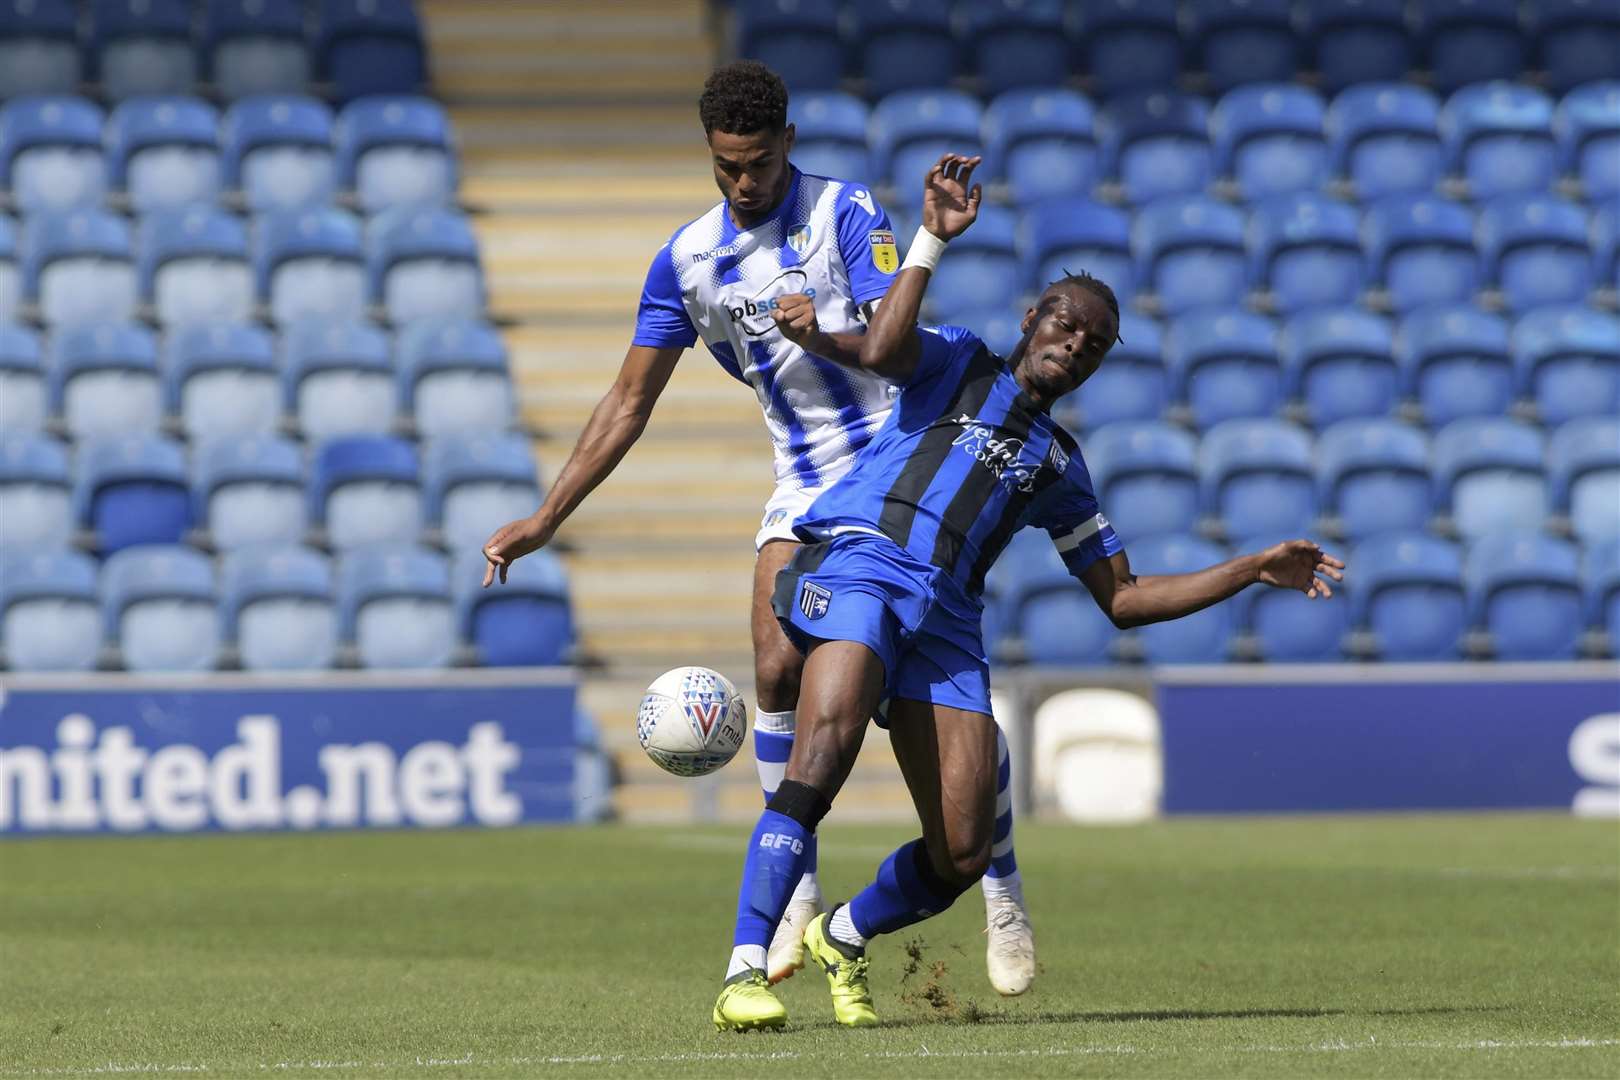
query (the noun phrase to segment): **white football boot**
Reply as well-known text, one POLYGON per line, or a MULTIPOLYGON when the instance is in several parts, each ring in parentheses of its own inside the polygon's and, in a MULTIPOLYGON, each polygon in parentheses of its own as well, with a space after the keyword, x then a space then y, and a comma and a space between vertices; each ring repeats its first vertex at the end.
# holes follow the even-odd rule
POLYGON ((769 983, 776 984, 791 976, 805 964, 805 952, 803 938, 806 927, 823 909, 822 899, 818 889, 807 894, 796 891, 775 931, 767 951, 767 972, 769 983))
POLYGON ((989 979, 996 991, 1003 996, 1017 996, 1028 990, 1036 973, 1035 947, 1032 928, 1020 889, 1009 892, 986 893, 987 967, 989 979))

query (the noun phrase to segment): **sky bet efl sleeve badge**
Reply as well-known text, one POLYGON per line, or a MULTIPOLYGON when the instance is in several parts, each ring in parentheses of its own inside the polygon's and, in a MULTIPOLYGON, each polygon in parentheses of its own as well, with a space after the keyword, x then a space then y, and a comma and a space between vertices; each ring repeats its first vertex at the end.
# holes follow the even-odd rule
POLYGON ((899 265, 899 261, 895 237, 891 230, 874 230, 867 233, 872 253, 873 263, 880 272, 887 274, 895 273, 899 265))

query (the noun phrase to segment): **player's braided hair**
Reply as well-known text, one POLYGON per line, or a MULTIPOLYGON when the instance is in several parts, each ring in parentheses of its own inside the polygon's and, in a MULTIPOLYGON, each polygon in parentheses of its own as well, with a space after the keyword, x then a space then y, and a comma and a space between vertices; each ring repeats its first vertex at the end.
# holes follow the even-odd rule
POLYGON ((746 135, 763 130, 779 132, 785 129, 787 120, 788 91, 781 78, 763 63, 755 60, 739 60, 716 69, 706 80, 699 102, 700 117, 706 134, 717 130, 730 134, 746 135))
POLYGON ((1112 289, 1107 283, 1083 270, 1078 272, 1069 272, 1065 266, 1064 271, 1065 276, 1052 282, 1047 286, 1047 290, 1064 285, 1073 285, 1091 292, 1102 300, 1114 316, 1116 321, 1116 341, 1120 341, 1117 330, 1120 322, 1120 312, 1117 299, 1112 289))

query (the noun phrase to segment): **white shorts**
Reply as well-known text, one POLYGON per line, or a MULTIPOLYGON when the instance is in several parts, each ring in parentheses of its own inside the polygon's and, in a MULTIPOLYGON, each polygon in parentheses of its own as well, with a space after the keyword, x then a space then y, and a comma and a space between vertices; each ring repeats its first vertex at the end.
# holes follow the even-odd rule
POLYGON ((802 488, 787 484, 778 487, 768 501, 755 542, 756 552, 773 540, 784 540, 797 543, 803 542, 793 531, 793 525, 827 487, 802 488))

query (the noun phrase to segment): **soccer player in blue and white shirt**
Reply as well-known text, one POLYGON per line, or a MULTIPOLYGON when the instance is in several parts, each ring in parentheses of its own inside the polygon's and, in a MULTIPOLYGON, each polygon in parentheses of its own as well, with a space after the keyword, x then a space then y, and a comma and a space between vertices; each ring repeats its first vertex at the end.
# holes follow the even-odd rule
MULTIPOLYGON (((789 164, 795 131, 787 121, 787 92, 780 79, 757 61, 740 61, 717 70, 707 81, 698 106, 723 200, 701 217, 681 227, 654 257, 646 279, 635 333, 616 381, 596 409, 537 513, 498 530, 486 543, 487 586, 497 570, 503 582, 510 562, 542 546, 592 489, 608 476, 641 433, 681 354, 700 339, 723 368, 757 394, 775 450, 776 485, 757 535, 752 620, 757 702, 754 743, 766 800, 775 793, 792 750, 802 657, 783 634, 769 602, 777 572, 800 546, 792 525, 807 506, 844 473, 886 420, 897 388, 875 374, 838 365, 808 353, 778 330, 772 316, 779 298, 791 294, 811 305, 821 328, 858 333, 893 280, 899 261, 889 219, 864 184, 803 174, 789 164)), ((984 879, 988 927, 987 960, 991 982, 1002 994, 1023 993, 1035 975, 1034 947, 1012 844, 1009 772, 1000 770, 1004 808, 991 871, 984 879)), ((802 930, 821 908, 813 838, 803 873, 766 955, 756 960, 774 983, 803 964, 802 930)))
POLYGON ((784 334, 811 352, 884 377, 901 389, 888 418, 849 471, 801 516, 796 529, 806 542, 778 576, 773 608, 788 634, 805 652, 795 752, 749 843, 739 895, 731 966, 712 1015, 721 1030, 750 1030, 784 1025, 786 1012, 750 959, 779 919, 817 827, 854 763, 870 716, 886 700, 889 734, 921 819, 923 835, 894 851, 854 899, 814 918, 804 934, 805 951, 829 976, 835 1020, 850 1027, 876 1024, 867 979, 866 943, 947 909, 989 867, 996 819, 997 738, 981 629, 983 576, 1019 528, 1034 525, 1047 531, 1066 564, 1116 626, 1127 627, 1182 617, 1259 582, 1327 598, 1344 564, 1307 540, 1294 540, 1190 574, 1146 577, 1133 574, 1121 542, 1101 512, 1078 444, 1048 415, 1052 403, 1094 374, 1118 336, 1118 305, 1106 284, 1081 274, 1051 284, 1024 315, 1022 339, 1005 362, 967 329, 915 325, 921 301, 938 253, 975 220, 981 191, 969 184, 978 159, 946 154, 926 178, 923 228, 864 336, 823 331, 807 297, 784 297, 773 317, 784 334))

